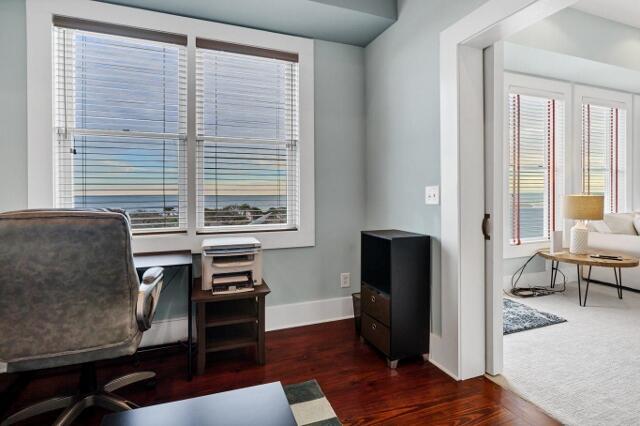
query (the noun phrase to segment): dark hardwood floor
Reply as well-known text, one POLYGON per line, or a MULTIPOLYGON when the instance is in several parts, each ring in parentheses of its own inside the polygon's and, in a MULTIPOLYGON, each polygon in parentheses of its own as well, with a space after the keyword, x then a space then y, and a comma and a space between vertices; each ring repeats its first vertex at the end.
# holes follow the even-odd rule
MULTIPOLYGON (((135 359, 123 359, 99 364, 99 379, 105 381, 118 375, 138 370, 155 370, 158 375, 156 388, 149 389, 142 385, 133 386, 118 393, 137 403, 147 405, 171 401, 275 381, 290 384, 315 378, 320 384, 337 415, 344 424, 359 425, 382 424, 396 425, 451 424, 526 424, 535 425, 558 424, 536 407, 483 377, 457 383, 434 366, 419 359, 400 362, 397 371, 386 368, 384 358, 356 337, 352 320, 334 322, 267 333, 267 365, 259 366, 254 363, 251 353, 241 351, 217 355, 208 366, 205 374, 188 382, 185 377, 185 357, 183 352, 146 354, 135 359)), ((67 370, 41 374, 28 384, 11 406, 12 411, 29 403, 59 394, 72 393, 77 384, 78 370, 67 370)), ((98 409, 90 409, 78 420, 78 424, 99 424, 104 412, 98 409)), ((56 414, 37 418, 29 424, 47 424, 56 418, 56 414)))

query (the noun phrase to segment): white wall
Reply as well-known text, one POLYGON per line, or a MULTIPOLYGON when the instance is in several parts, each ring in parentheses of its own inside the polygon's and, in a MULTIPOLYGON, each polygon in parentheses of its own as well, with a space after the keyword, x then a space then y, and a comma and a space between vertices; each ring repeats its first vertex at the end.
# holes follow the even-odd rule
POLYGON ((540 48, 634 70, 640 70, 640 29, 622 24, 569 8, 531 26, 509 38, 507 41, 522 45, 540 48))
MULTIPOLYGON (((527 46, 505 41, 504 46, 505 56, 504 70, 546 77, 553 79, 632 93, 640 93, 640 70, 631 69, 553 51, 542 48, 527 46)), ((636 54, 632 50, 629 55, 636 54)))

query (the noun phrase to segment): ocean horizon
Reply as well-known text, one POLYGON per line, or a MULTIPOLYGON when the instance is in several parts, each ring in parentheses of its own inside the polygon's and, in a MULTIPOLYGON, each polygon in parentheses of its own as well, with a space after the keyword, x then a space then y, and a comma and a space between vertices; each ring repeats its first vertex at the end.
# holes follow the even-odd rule
MULTIPOLYGON (((155 211, 159 212, 166 208, 178 208, 178 196, 148 195, 81 195, 74 197, 74 207, 80 208, 84 207, 89 208, 122 208, 128 212, 145 211, 155 211)), ((205 198, 205 208, 214 209, 221 209, 228 206, 247 204, 265 211, 271 208, 286 207, 287 203, 287 197, 274 195, 207 195, 205 198)))

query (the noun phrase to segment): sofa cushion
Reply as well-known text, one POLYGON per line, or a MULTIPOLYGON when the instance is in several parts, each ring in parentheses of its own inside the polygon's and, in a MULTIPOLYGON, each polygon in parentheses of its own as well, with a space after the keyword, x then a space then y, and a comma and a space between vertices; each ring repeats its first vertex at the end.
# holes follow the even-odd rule
POLYGON ((604 221, 611 231, 611 233, 615 234, 638 235, 634 223, 635 213, 612 213, 604 215, 604 221))
POLYGON ((608 234, 612 233, 611 229, 609 227, 603 220, 598 220, 600 221, 590 221, 588 224, 588 228, 590 232, 595 232, 599 233, 608 234))

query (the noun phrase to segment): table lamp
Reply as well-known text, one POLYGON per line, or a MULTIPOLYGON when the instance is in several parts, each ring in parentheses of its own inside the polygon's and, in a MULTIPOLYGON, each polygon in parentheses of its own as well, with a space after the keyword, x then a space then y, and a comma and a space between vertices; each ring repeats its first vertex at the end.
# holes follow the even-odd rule
POLYGON ((598 195, 568 195, 564 197, 564 218, 569 219, 576 220, 576 224, 571 228, 570 235, 570 253, 575 254, 587 254, 588 248, 588 234, 587 221, 592 220, 603 220, 604 196, 598 195))

